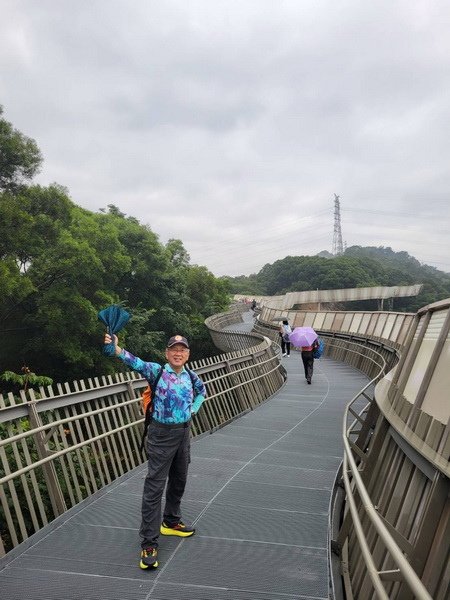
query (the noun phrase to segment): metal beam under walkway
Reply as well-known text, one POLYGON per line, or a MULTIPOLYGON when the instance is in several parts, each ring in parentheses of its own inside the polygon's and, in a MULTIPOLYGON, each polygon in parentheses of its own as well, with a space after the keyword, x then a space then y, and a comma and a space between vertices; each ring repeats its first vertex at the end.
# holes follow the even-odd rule
POLYGON ((159 569, 149 572, 138 569, 140 508, 145 465, 133 470, 70 510, 8 554, 0 563, 0 587, 2 600, 174 600, 279 600, 324 599, 330 597, 327 552, 327 532, 330 495, 335 476, 343 455, 341 432, 344 405, 368 382, 364 375, 344 364, 323 358, 316 362, 312 386, 306 384, 299 354, 294 352, 282 361, 288 372, 287 383, 278 393, 259 407, 212 434, 206 434, 192 440, 192 461, 183 506, 183 519, 196 523, 197 535, 188 539, 160 537, 159 569))

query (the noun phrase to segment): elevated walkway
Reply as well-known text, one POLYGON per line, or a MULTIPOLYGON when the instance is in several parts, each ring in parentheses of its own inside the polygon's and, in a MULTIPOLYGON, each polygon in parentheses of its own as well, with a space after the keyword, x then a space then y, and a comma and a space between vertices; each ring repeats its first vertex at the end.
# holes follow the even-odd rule
MULTIPOLYGON (((375 286, 360 288, 352 288, 321 290, 313 290, 298 292, 287 292, 286 294, 277 296, 252 296, 254 300, 268 309, 289 309, 297 305, 314 303, 319 305, 323 303, 335 303, 377 299, 382 310, 383 300, 404 297, 415 296, 419 294, 423 284, 415 284, 406 286, 375 286)), ((248 296, 235 294, 233 298, 237 301, 249 301, 248 296)))
POLYGON ((200 600, 289 600, 329 598, 327 534, 330 493, 343 453, 341 420, 345 404, 368 381, 363 375, 345 364, 327 359, 316 360, 313 386, 306 385, 299 356, 295 353, 282 360, 288 373, 287 383, 278 393, 259 407, 212 434, 205 434, 193 440, 191 469, 183 506, 185 519, 195 522, 198 533, 191 539, 160 538, 160 568, 148 573, 138 568, 140 506, 145 466, 140 466, 70 510, 9 553, 0 563, 0 589, 5 600, 115 600, 173 599, 200 600))

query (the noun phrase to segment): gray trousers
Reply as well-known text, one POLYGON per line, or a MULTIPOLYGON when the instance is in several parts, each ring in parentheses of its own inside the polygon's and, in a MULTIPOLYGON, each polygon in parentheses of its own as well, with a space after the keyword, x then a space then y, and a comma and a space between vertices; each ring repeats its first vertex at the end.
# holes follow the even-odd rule
POLYGON ((169 525, 177 524, 181 517, 180 505, 187 479, 188 467, 190 460, 190 423, 164 426, 152 420, 149 426, 147 436, 148 469, 144 484, 142 503, 142 520, 140 530, 141 548, 157 547, 161 522, 161 500, 167 480, 166 498, 163 519, 169 525))

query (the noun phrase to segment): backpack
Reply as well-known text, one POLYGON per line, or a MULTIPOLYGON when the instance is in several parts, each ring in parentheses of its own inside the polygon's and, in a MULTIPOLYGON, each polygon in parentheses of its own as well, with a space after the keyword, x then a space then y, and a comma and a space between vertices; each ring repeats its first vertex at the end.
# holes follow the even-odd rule
POLYGON ((313 352, 313 356, 315 359, 319 359, 322 355, 324 350, 324 342, 321 338, 317 338, 318 345, 315 348, 313 352))
MULTIPOLYGON (((153 399, 155 392, 163 371, 163 367, 161 367, 152 385, 149 384, 144 390, 141 399, 141 405, 144 416, 144 428, 140 446, 141 453, 145 446, 145 439, 147 434, 148 428, 153 416, 153 399)), ((191 380, 193 390, 194 392, 194 387, 195 379, 193 371, 185 367, 185 369, 188 373, 191 380)))
POLYGON ((292 332, 290 325, 283 325, 283 331, 282 335, 283 339, 285 342, 289 342, 290 341, 290 337, 289 337, 292 332))

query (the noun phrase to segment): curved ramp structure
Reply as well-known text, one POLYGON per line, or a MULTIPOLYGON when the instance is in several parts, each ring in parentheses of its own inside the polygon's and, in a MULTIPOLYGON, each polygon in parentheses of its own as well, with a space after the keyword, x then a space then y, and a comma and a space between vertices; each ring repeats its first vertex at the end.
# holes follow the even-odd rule
POLYGON ((0 397, 0 422, 9 435, 0 441, 2 537, 12 548, 0 562, 0 588, 5 597, 56 600, 62 596, 96 600, 131 597, 144 600, 180 597, 190 600, 289 600, 357 598, 447 600, 449 588, 450 478, 449 404, 450 299, 421 309, 416 315, 388 313, 333 313, 289 311, 295 320, 313 322, 326 342, 325 357, 316 362, 312 387, 305 384, 297 353, 281 359, 275 323, 239 309, 207 320, 213 339, 226 353, 192 365, 205 378, 209 398, 193 421, 193 463, 185 501, 185 518, 196 523, 199 534, 188 540, 166 538, 161 546, 161 568, 149 575, 137 569, 136 550, 140 500, 145 469, 137 449, 142 417, 139 413, 139 391, 146 383, 132 375, 58 389, 16 404, 0 397))
MULTIPOLYGON (((299 292, 289 292, 284 295, 276 296, 253 296, 257 303, 268 309, 275 309, 288 310, 296 306, 304 304, 310 304, 333 303, 376 299, 381 301, 387 299, 399 297, 408 297, 418 295, 422 287, 421 283, 408 286, 379 286, 360 288, 337 289, 327 290, 314 290, 299 292)), ((248 301, 249 297, 244 295, 234 295, 234 300, 243 302, 248 301)))
MULTIPOLYGON (((340 360, 348 361, 351 345, 357 341, 365 343, 358 366, 378 382, 373 394, 364 388, 347 406, 343 420, 344 463, 338 482, 345 490, 344 498, 340 487, 336 487, 330 529, 330 553, 336 597, 343 597, 338 586, 344 586, 346 597, 395 599, 418 598, 426 600, 447 598, 450 590, 449 560, 450 520, 450 404, 449 400, 450 378, 450 299, 422 308, 416 315, 386 314, 375 330, 371 327, 372 318, 360 319, 357 313, 351 313, 336 321, 338 314, 330 315, 332 323, 347 321, 347 327, 341 325, 335 330, 320 330, 317 325, 324 313, 289 311, 291 323, 304 322, 305 314, 309 315, 310 322, 326 340, 329 354, 338 357, 336 343, 341 344, 340 360), (400 360, 388 361, 369 372, 362 357, 377 345, 385 361, 387 351, 398 353, 400 360), (363 400, 365 406, 358 410, 354 404, 363 400), (359 323, 351 332, 348 325, 352 323, 359 323)), ((276 339, 276 328, 272 322, 264 322, 260 317, 255 328, 276 339)))

